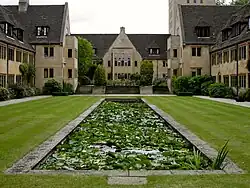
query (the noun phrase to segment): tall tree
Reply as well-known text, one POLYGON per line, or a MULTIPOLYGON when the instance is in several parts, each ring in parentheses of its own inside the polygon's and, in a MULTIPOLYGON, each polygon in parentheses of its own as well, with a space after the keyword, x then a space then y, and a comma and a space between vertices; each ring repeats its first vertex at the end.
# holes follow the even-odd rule
POLYGON ((84 78, 85 75, 86 77, 88 70, 89 72, 89 66, 90 68, 92 64, 93 52, 93 48, 91 43, 87 40, 83 38, 79 37, 78 40, 78 74, 80 79, 84 78))
POLYGON ((245 5, 249 3, 249 0, 232 0, 231 4, 234 5, 245 5))

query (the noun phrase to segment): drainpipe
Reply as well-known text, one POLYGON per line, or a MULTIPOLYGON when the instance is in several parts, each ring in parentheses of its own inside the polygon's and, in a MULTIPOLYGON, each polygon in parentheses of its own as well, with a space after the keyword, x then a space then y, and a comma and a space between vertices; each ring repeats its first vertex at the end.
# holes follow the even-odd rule
POLYGON ((6 48, 7 56, 7 68, 6 73, 7 71, 6 78, 6 88, 8 88, 8 82, 9 68, 9 52, 8 54, 9 49, 8 51, 9 46, 8 43, 6 48))

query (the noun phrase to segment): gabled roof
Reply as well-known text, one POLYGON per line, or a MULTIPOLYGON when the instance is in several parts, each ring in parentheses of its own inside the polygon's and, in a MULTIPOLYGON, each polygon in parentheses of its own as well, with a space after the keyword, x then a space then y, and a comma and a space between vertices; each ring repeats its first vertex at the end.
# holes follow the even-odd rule
POLYGON ((243 42, 250 40, 250 32, 248 24, 248 19, 250 19, 250 4, 248 4, 242 7, 229 18, 223 29, 228 29, 232 28, 232 24, 233 25, 236 23, 240 23, 238 22, 244 23, 245 26, 241 32, 241 34, 237 36, 232 36, 230 35, 228 39, 224 41, 222 41, 222 32, 219 33, 216 42, 216 46, 215 44, 212 48, 212 51, 220 50, 220 49, 229 47, 237 44, 243 42))
MULTIPOLYGON (((11 45, 25 49, 30 51, 34 51, 34 49, 29 43, 27 37, 24 36, 23 42, 21 42, 17 39, 15 35, 13 35, 13 38, 11 38, 7 37, 7 36, 1 28, 0 29, 0 41, 3 42, 7 43, 11 45)), ((14 28, 24 29, 21 26, 12 14, 13 13, 4 7, 0 5, 0 22, 6 22, 14 26, 14 28)))
MULTIPOLYGON (((158 59, 167 59, 167 40, 170 35, 168 34, 127 34, 128 37, 142 57, 144 59, 153 59, 151 60, 158 59), (154 48, 155 47, 160 48, 160 55, 158 56, 151 56, 147 53, 149 48, 154 48)), ((93 46, 97 49, 97 56, 101 58, 103 58, 106 53, 109 49, 115 40, 118 36, 118 34, 71 34, 74 36, 78 37, 82 37, 86 39, 91 42, 93 46)))
POLYGON ((183 42, 186 44, 201 44, 208 45, 215 44, 217 34, 219 33, 221 29, 228 19, 239 7, 240 6, 214 6, 208 5, 210 6, 188 5, 179 5, 179 13, 182 21, 181 26, 184 28, 180 29, 184 32, 183 35, 183 42), (210 38, 198 38, 195 32, 195 28, 198 24, 205 24, 210 26, 210 31, 211 35, 210 38))
POLYGON ((66 10, 68 9, 68 5, 67 3, 64 5, 29 5, 27 11, 28 12, 21 12, 21 14, 18 10, 18 6, 3 6, 10 11, 11 11, 15 18, 23 27, 25 31, 24 34, 28 39, 30 43, 35 44, 58 44, 63 42, 63 37, 62 36, 64 33, 64 28, 66 16, 66 10), (51 29, 49 29, 48 37, 46 38, 37 38, 36 35, 36 27, 39 26, 47 26, 51 29))

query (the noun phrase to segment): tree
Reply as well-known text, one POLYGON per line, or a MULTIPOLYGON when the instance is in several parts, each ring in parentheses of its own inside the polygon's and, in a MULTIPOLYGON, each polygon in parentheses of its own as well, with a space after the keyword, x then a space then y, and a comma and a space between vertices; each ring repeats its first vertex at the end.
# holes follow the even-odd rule
POLYGON ((36 70, 34 65, 32 64, 23 63, 19 66, 19 70, 22 75, 22 81, 23 83, 27 83, 29 86, 32 82, 32 80, 35 76, 35 74, 36 70))
POLYGON ((249 0, 232 0, 231 5, 245 5, 249 3, 249 0))
POLYGON ((153 75, 154 71, 153 70, 153 63, 149 61, 142 61, 141 63, 140 72, 141 70, 140 74, 141 76, 140 80, 140 84, 146 86, 152 85, 153 75))
POLYGON ((106 75, 105 70, 103 66, 104 65, 98 65, 95 71, 94 78, 94 84, 98 86, 102 86, 106 85, 106 75))
POLYGON ((87 73, 89 69, 89 68, 92 64, 93 50, 92 44, 87 40, 83 38, 79 37, 78 38, 78 74, 80 79, 84 77, 87 73))

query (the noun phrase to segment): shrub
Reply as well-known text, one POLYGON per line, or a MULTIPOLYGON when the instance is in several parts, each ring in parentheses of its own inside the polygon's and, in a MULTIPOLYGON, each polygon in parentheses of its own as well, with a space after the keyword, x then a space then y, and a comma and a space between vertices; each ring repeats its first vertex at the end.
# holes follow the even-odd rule
POLYGON ((214 83, 213 81, 209 81, 202 83, 201 88, 201 95, 206 96, 210 95, 209 94, 209 93, 208 89, 210 85, 214 83))
POLYGON ((63 83, 63 92, 68 92, 70 95, 74 93, 73 85, 69 83, 63 83))
POLYGON ((55 96, 68 96, 70 94, 67 92, 53 92, 52 95, 55 96))
POLYGON ((137 82, 138 81, 140 80, 140 74, 138 73, 133 73, 135 74, 131 74, 130 79, 137 82))
POLYGON ((106 85, 106 76, 104 67, 102 65, 98 65, 95 71, 94 78, 94 84, 97 86, 102 86, 106 85))
POLYGON ((202 75, 204 76, 199 76, 191 77, 189 80, 189 92, 190 90, 193 94, 197 95, 201 95, 202 93, 202 84, 208 82, 214 83, 212 77, 207 75, 202 75))
POLYGON ((167 79, 163 78, 158 79, 154 80, 154 81, 153 85, 159 87, 168 87, 167 79))
POLYGON ((61 83, 57 82, 56 80, 52 79, 53 80, 48 80, 45 84, 43 88, 43 93, 49 95, 50 95, 54 92, 61 92, 63 88, 62 87, 61 83))
POLYGON ((0 101, 4 101, 9 99, 9 93, 8 89, 4 88, 5 87, 0 87, 0 101))
POLYGON ((12 88, 8 88, 9 95, 9 99, 15 99, 16 98, 15 93, 15 92, 12 88))
POLYGON ((27 97, 34 96, 36 95, 36 90, 35 92, 34 88, 30 87, 24 87, 26 91, 27 96, 26 94, 27 97))
POLYGON ((153 63, 149 61, 142 61, 140 69, 141 72, 139 73, 141 74, 140 81, 140 85, 144 86, 148 86, 152 85, 153 75, 154 71, 153 70, 153 63))
POLYGON ((84 77, 79 77, 80 85, 92 85, 93 84, 91 79, 86 76, 82 76, 84 77))
POLYGON ((223 98, 229 94, 230 92, 230 88, 225 85, 226 84, 218 83, 213 83, 215 84, 211 84, 208 89, 209 91, 209 95, 210 97, 219 98, 223 98))
POLYGON ((173 85, 174 93, 177 94, 180 92, 188 92, 189 90, 189 78, 191 77, 182 76, 180 77, 179 77, 174 81, 173 85))
POLYGON ((191 92, 178 92, 177 95, 180 96, 193 96, 193 93, 191 92))
POLYGON ((238 96, 236 97, 236 101, 239 102, 244 102, 246 99, 246 94, 247 90, 245 89, 240 89, 239 92, 238 96))
POLYGON ((28 92, 30 91, 27 91, 26 87, 22 85, 18 84, 14 84, 10 86, 9 85, 9 89, 11 89, 13 91, 15 98, 19 99, 21 98, 28 97, 30 93, 28 92))
POLYGON ((245 100, 250 102, 250 90, 249 88, 246 92, 245 96, 245 100))
POLYGON ((37 96, 42 94, 41 90, 38 88, 33 87, 33 88, 35 92, 36 97, 37 96))

